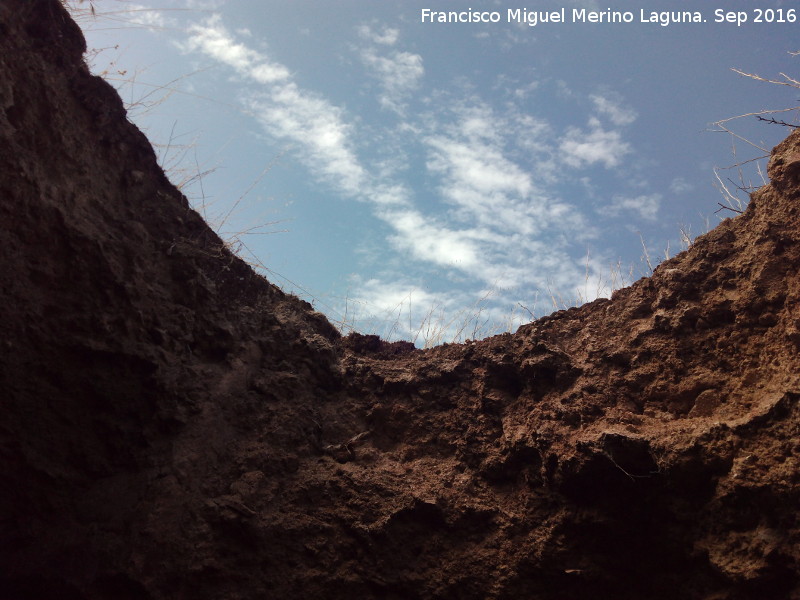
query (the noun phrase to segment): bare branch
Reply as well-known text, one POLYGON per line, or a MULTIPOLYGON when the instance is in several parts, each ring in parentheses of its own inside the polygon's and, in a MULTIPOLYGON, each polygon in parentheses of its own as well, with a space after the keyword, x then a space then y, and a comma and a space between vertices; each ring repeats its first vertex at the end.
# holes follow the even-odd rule
POLYGON ((782 126, 794 128, 800 128, 800 125, 791 124, 781 120, 777 120, 774 118, 767 118, 757 115, 756 118, 761 121, 782 126))
POLYGON ((755 74, 748 73, 732 67, 733 71, 745 77, 754 79, 758 81, 770 83, 778 85, 783 85, 800 89, 800 82, 790 77, 783 73, 779 73, 786 81, 768 79, 755 74))
POLYGON ((743 214, 744 211, 736 209, 718 202, 717 203, 720 207, 716 212, 715 210, 715 214, 718 213, 723 210, 729 210, 736 213, 741 214, 743 214))

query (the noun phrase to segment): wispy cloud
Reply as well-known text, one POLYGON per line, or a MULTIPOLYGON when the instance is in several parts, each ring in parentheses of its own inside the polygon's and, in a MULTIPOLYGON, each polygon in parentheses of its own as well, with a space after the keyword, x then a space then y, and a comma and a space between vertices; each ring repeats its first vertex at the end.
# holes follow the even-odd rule
POLYGON ((231 35, 223 25, 219 15, 214 15, 201 24, 193 24, 189 26, 189 36, 186 46, 189 50, 199 50, 205 54, 231 67, 238 73, 259 83, 270 84, 288 80, 290 76, 289 71, 281 65, 271 61, 263 54, 235 41, 231 35))
POLYGON ((267 96, 258 94, 246 102, 266 131, 275 137, 292 141, 302 146, 302 159, 313 172, 346 194, 357 197, 361 195, 367 174, 356 156, 351 139, 351 126, 342 119, 342 111, 325 100, 302 90, 294 82, 274 88, 267 96))
POLYGON ((219 15, 214 15, 201 24, 191 24, 185 48, 191 51, 198 51, 232 68, 241 76, 263 86, 250 93, 246 104, 264 128, 273 136, 299 144, 302 148, 301 156, 312 171, 348 195, 360 195, 367 174, 359 162, 352 147, 350 127, 343 117, 342 110, 320 97, 298 86, 285 66, 269 59, 266 55, 237 42, 223 24, 219 15))
MULTIPOLYGON (((151 29, 161 29, 168 26, 170 21, 164 14, 162 10, 150 8, 140 4, 127 4, 121 20, 130 24, 140 26, 144 26, 151 29)), ((119 14, 114 16, 119 19, 119 14)))
POLYGON ((395 29, 385 29, 381 32, 377 32, 364 24, 359 29, 360 36, 379 46, 370 45, 362 49, 360 55, 361 59, 372 75, 378 80, 382 90, 379 100, 383 106, 399 113, 403 111, 404 101, 409 94, 419 86, 420 81, 424 75, 423 59, 420 55, 403 51, 392 50, 387 53, 380 46, 393 46, 398 40, 399 32, 395 29))
POLYGON ((109 22, 115 23, 117 28, 133 27, 146 29, 152 32, 175 26, 176 21, 169 16, 170 11, 182 9, 168 9, 148 6, 132 2, 125 2, 123 6, 98 6, 88 3, 84 4, 84 0, 67 0, 66 4, 70 11, 77 17, 91 15, 92 19, 81 19, 82 25, 87 31, 91 31, 97 24, 104 24, 103 28, 107 27, 109 22))
POLYGON ((687 182, 685 178, 681 177, 676 177, 671 181, 670 185, 670 189, 673 193, 680 194, 688 192, 693 190, 694 186, 687 182))
POLYGON ((608 93, 603 95, 597 94, 591 95, 590 97, 597 111, 601 114, 609 118, 614 125, 622 126, 632 124, 638 116, 634 110, 624 105, 618 95, 613 93, 608 93))
POLYGON ((223 6, 227 0, 183 0, 187 8, 195 10, 215 10, 223 6))
MULTIPOLYGON (((438 182, 438 190, 445 203, 452 207, 449 221, 461 225, 456 238, 465 257, 456 266, 489 285, 506 288, 545 284, 555 273, 576 275, 565 250, 569 243, 565 240, 583 238, 592 234, 578 210, 538 183, 549 181, 548 177, 538 177, 544 163, 534 160, 523 166, 519 159, 549 154, 551 141, 541 141, 535 151, 528 131, 521 132, 515 125, 524 120, 518 115, 498 116, 476 97, 451 107, 447 124, 437 123, 439 130, 423 139, 428 152, 427 170, 438 182), (565 241, 546 244, 541 243, 542 234, 565 241)), ((442 237, 442 232, 423 230, 415 233, 442 237)))
POLYGON ((384 27, 380 32, 373 28, 367 25, 362 25, 358 27, 358 34, 363 38, 377 44, 392 46, 398 41, 399 35, 399 29, 384 27))
POLYGON ((428 216, 424 216, 417 210, 406 209, 381 212, 379 216, 392 226, 396 233, 391 238, 397 247, 409 251, 415 259, 424 261, 446 267, 459 269, 470 272, 480 265, 479 252, 476 242, 477 233, 469 230, 460 230, 444 225, 437 224, 435 220, 428 216))
MULTIPOLYGON (((299 86, 290 69, 232 35, 218 15, 190 26, 184 50, 200 53, 231 69, 246 84, 237 90, 242 103, 271 137, 291 143, 309 172, 344 197, 366 203, 373 215, 388 227, 387 246, 404 266, 401 270, 386 267, 380 275, 363 281, 351 298, 384 311, 407 310, 403 322, 424 319, 424 313, 411 312, 410 300, 450 310, 485 296, 485 290, 512 290, 522 298, 547 289, 560 290, 569 298, 593 299, 586 283, 598 281, 599 263, 583 264, 579 248, 595 235, 593 226, 577 206, 562 199, 558 184, 564 164, 574 168, 596 165, 615 168, 631 150, 619 131, 607 128, 594 116, 585 129, 571 127, 561 139, 552 125, 515 107, 514 101, 525 101, 535 86, 528 85, 521 94, 508 94, 509 104, 499 110, 490 108, 477 94, 454 96, 446 92, 429 92, 424 111, 408 117, 405 103, 413 100, 411 93, 423 87, 423 57, 398 48, 400 34, 393 29, 362 25, 358 31, 366 46, 354 47, 364 66, 380 82, 380 102, 395 111, 397 125, 380 130, 382 147, 402 138, 404 147, 425 157, 420 178, 403 179, 391 152, 376 159, 372 138, 364 133, 361 121, 317 92, 299 86), (432 278, 439 289, 422 292, 411 285, 413 275, 432 278), (447 278, 469 283, 457 290, 442 289, 447 278)), ((597 112, 619 127, 634 117, 618 98, 608 95, 591 98, 597 112)), ((611 210, 632 211, 646 219, 654 218, 660 197, 615 198, 611 210)), ((497 319, 516 304, 507 299, 480 308, 497 319)))
MULTIPOLYGON (((408 279, 388 281, 379 277, 365 280, 355 277, 351 283, 358 291, 347 299, 348 326, 356 323, 389 339, 403 339, 411 341, 422 347, 448 342, 479 338, 514 329, 521 324, 529 321, 533 313, 540 308, 537 297, 527 298, 525 306, 514 302, 504 302, 496 290, 485 288, 467 292, 452 289, 444 291, 431 291, 408 279)), ((538 315, 547 312, 546 306, 538 315)))
POLYGON ((637 213, 640 218, 651 221, 656 221, 658 217, 658 213, 662 196, 659 194, 651 194, 649 195, 641 195, 633 197, 615 196, 610 205, 604 209, 609 214, 614 215, 618 215, 624 212, 630 212, 637 213))
POLYGON ((609 169, 620 165, 623 157, 631 151, 630 145, 623 141, 621 133, 617 131, 604 129, 596 118, 592 117, 589 121, 589 131, 572 126, 568 129, 560 146, 564 162, 570 166, 577 167, 599 163, 609 169))

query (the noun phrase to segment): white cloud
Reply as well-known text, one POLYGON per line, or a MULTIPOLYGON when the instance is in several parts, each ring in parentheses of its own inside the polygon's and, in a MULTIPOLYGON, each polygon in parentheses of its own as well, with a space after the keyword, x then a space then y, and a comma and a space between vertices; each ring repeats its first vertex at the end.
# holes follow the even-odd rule
MULTIPOLYGON (((505 158, 498 149, 487 144, 461 142, 442 137, 430 137, 427 142, 433 151, 433 157, 428 164, 428 169, 446 174, 460 185, 487 196, 496 193, 508 193, 526 197, 532 190, 533 186, 529 175, 512 162, 505 158)), ((474 122, 466 124, 467 128, 474 126, 474 122)))
MULTIPOLYGON (((385 55, 381 54, 373 47, 362 48, 360 54, 361 60, 378 80, 383 90, 380 101, 383 106, 400 113, 403 109, 403 103, 408 94, 417 88, 424 74, 423 60, 420 55, 407 52, 394 50, 385 55)), ((394 45, 397 41, 399 34, 397 29, 384 29, 382 33, 376 33, 367 26, 360 26, 359 32, 361 36, 375 43, 385 45, 394 45)))
POLYGON ((427 140, 430 150, 430 158, 427 164, 428 170, 442 179, 440 189, 442 197, 457 207, 454 217, 496 234, 500 244, 505 244, 512 234, 531 236, 564 220, 569 220, 574 213, 574 209, 546 195, 534 185, 531 175, 506 157, 498 146, 483 142, 458 140, 446 137, 432 137, 427 140))
POLYGON ((95 11, 91 14, 96 14, 96 17, 101 20, 105 18, 111 21, 119 22, 136 27, 144 27, 151 30, 163 29, 174 24, 172 20, 163 15, 165 9, 153 8, 137 3, 126 4, 123 10, 104 10, 100 7, 94 8, 84 8, 83 4, 83 0, 70 0, 68 7, 77 14, 82 14, 82 11, 95 11))
POLYGON ((424 74, 422 59, 419 55, 406 52, 394 52, 387 56, 381 56, 370 50, 365 50, 362 54, 362 59, 366 65, 372 69, 385 91, 381 98, 381 103, 388 107, 395 109, 399 107, 404 96, 415 89, 424 74))
POLYGON ((391 239, 397 246, 410 252, 416 259, 469 272, 481 264, 479 249, 475 243, 474 234, 468 231, 460 231, 436 224, 434 220, 412 209, 382 212, 380 216, 395 229, 396 233, 391 239))
POLYGON ((518 87, 513 90, 513 97, 518 100, 525 100, 530 97, 533 93, 539 86, 539 81, 533 81, 518 87))
POLYGON ((277 87, 269 94, 249 100, 249 106, 265 129, 275 137, 289 140, 303 145, 303 159, 314 171, 349 195, 359 195, 368 176, 351 147, 350 133, 351 127, 343 120, 342 111, 324 100, 302 90, 294 82, 277 87))
POLYGON ((156 9, 150 9, 133 5, 127 9, 130 13, 137 13, 132 16, 136 25, 143 25, 152 29, 162 29, 167 26, 168 22, 160 12, 156 9))
POLYGON ((397 184, 379 184, 372 187, 368 194, 368 199, 377 205, 384 207, 390 206, 399 207, 406 207, 410 206, 409 193, 407 189, 401 185, 397 184))
POLYGON ((233 68, 241 75, 252 79, 260 83, 267 84, 289 80, 290 72, 280 64, 269 61, 266 56, 235 41, 221 23, 220 15, 214 15, 202 24, 191 24, 188 30, 190 34, 186 47, 190 50, 199 50, 205 54, 233 68))
MULTIPOLYGON (((218 16, 190 28, 189 49, 200 51, 234 69, 238 74, 264 86, 250 96, 247 105, 270 135, 300 144, 305 163, 322 179, 335 185, 345 195, 372 203, 378 216, 393 228, 390 241, 417 261, 459 271, 486 282, 516 285, 529 280, 546 281, 546 275, 528 273, 533 260, 545 272, 563 268, 563 251, 537 243, 532 237, 546 227, 583 230, 582 217, 571 206, 539 194, 530 174, 503 153, 504 138, 514 131, 530 147, 530 135, 510 127, 479 102, 455 110, 456 123, 444 133, 423 138, 430 151, 428 169, 440 179, 442 195, 459 210, 455 215, 464 225, 458 228, 416 210, 405 186, 388 181, 377 183, 361 163, 354 148, 352 127, 347 123, 343 111, 293 82, 289 70, 236 40, 227 32, 218 16)), ((401 68, 395 94, 412 84, 422 72, 415 67, 407 74, 401 68)), ((533 131, 544 133, 546 126, 520 116, 515 123, 527 123, 533 131)), ((388 77, 391 62, 372 62, 388 77)), ((418 60, 405 57, 402 62, 417 66, 418 60)))
POLYGON ((455 317, 460 307, 470 304, 470 297, 457 291, 433 292, 421 288, 408 279, 394 280, 375 278, 363 281, 356 277, 352 283, 356 286, 357 292, 347 299, 348 306, 338 310, 350 316, 349 320, 356 330, 374 332, 386 339, 402 339, 411 341, 422 347, 464 338, 464 329, 455 317))
MULTIPOLYGON (((575 243, 594 236, 585 216, 573 205, 560 199, 556 191, 561 162, 575 166, 598 164, 613 168, 630 149, 617 131, 605 130, 597 119, 590 119, 587 130, 573 128, 559 141, 549 124, 520 111, 510 102, 499 114, 472 94, 450 103, 444 93, 424 114, 402 119, 394 130, 380 129, 381 142, 359 129, 360 123, 318 93, 300 87, 287 67, 236 39, 216 16, 188 28, 187 51, 199 52, 232 69, 247 84, 236 92, 267 134, 296 146, 298 156, 316 179, 327 182, 342 196, 368 203, 374 215, 390 228, 387 239, 399 263, 404 267, 386 265, 380 278, 368 279, 356 293, 366 303, 390 309, 413 297, 453 310, 477 287, 493 289, 518 289, 522 299, 536 289, 562 290, 573 301, 578 284, 586 279, 585 269, 573 257, 575 243), (398 154, 372 152, 375 145, 388 146, 399 140, 427 151, 425 167, 431 183, 423 193, 435 200, 430 208, 414 200, 414 189, 397 178, 398 154), (417 278, 429 276, 441 287, 444 278, 465 281, 471 292, 413 292, 414 286, 389 286, 384 282, 411 281, 411 270, 417 278)), ((421 56, 394 49, 400 34, 387 28, 376 33, 365 25, 358 33, 372 45, 359 51, 363 62, 380 82, 383 102, 402 116, 403 104, 425 75, 421 56)), ((651 210, 646 202, 630 207, 620 198, 614 210, 638 210, 643 217, 651 210)), ((418 313, 408 312, 411 321, 422 318, 418 313)))
MULTIPOLYGON (((421 138, 429 152, 426 164, 429 173, 438 183, 435 188, 452 208, 447 219, 435 218, 408 205, 404 208, 380 211, 379 216, 395 230, 389 239, 397 248, 409 253, 416 262, 447 267, 450 272, 461 272, 474 281, 482 281, 495 288, 508 288, 571 284, 580 276, 565 249, 575 240, 591 237, 592 231, 579 211, 542 190, 533 178, 549 180, 536 172, 542 163, 533 161, 534 172, 524 168, 512 155, 521 152, 520 157, 550 153, 546 142, 535 143, 519 124, 528 121, 521 115, 499 117, 473 97, 470 102, 453 107, 426 121, 426 131, 439 130, 421 138), (551 240, 547 244, 542 241, 542 234, 551 240), (448 123, 447 114, 454 119, 448 123)), ((543 125, 535 129, 540 132, 550 131, 543 125)))
POLYGON ((270 135, 302 145, 302 158, 316 174, 349 195, 359 195, 367 177, 354 152, 350 138, 350 128, 345 121, 341 110, 313 93, 303 90, 292 81, 289 70, 261 53, 235 41, 222 23, 218 14, 199 24, 191 25, 188 29, 190 36, 184 48, 200 52, 234 69, 239 75, 265 86, 252 93, 247 105, 270 135))
POLYGON ((638 116, 633 109, 623 106, 621 101, 616 94, 610 94, 602 95, 597 94, 589 96, 598 112, 606 116, 611 120, 613 124, 620 126, 628 125, 634 122, 638 116))
POLYGON ((428 125, 441 131, 422 138, 430 153, 426 165, 430 174, 439 181, 437 188, 444 200, 453 207, 449 222, 436 225, 394 215, 386 220, 396 229, 393 243, 408 250, 414 248, 416 259, 442 264, 448 264, 487 284, 503 288, 545 284, 557 273, 562 282, 576 274, 573 268, 565 265, 570 260, 564 248, 574 241, 591 237, 592 231, 577 208, 560 200, 540 186, 551 179, 551 173, 541 174, 540 169, 551 169, 549 162, 534 160, 526 170, 514 156, 549 155, 552 151, 547 141, 534 142, 530 133, 518 125, 530 121, 531 131, 543 135, 550 132, 545 125, 517 114, 499 117, 476 98, 445 111, 455 119, 447 125, 442 123, 443 115, 428 125), (541 235, 549 238, 551 243, 541 243, 541 235), (459 223, 457 230, 452 223, 459 223))
POLYGON ((425 307, 440 305, 440 299, 407 280, 395 280, 389 281, 378 278, 363 280, 357 276, 353 276, 351 283, 354 287, 338 311, 343 317, 347 315, 348 324, 357 330, 375 332, 385 339, 411 339, 418 319, 417 315, 425 307))
POLYGON ((685 178, 681 177, 675 177, 670 184, 670 189, 673 193, 680 194, 688 192, 693 190, 694 186, 687 182, 685 178))
POLYGON ((186 8, 194 10, 215 10, 223 6, 227 0, 184 0, 186 8))
POLYGON ((514 23, 511 28, 503 28, 504 35, 496 37, 501 48, 507 52, 511 52, 515 50, 517 46, 529 44, 536 38, 531 35, 530 29, 527 25, 520 23, 514 23))
POLYGON ((559 96, 565 99, 572 98, 575 94, 564 80, 556 80, 556 91, 559 96))
POLYGON ((560 146, 563 160, 569 166, 578 167, 600 163, 607 168, 612 168, 618 166, 624 156, 631 151, 629 144, 623 141, 619 131, 609 131, 602 128, 596 119, 590 119, 590 132, 573 127, 568 129, 560 146))
MULTIPOLYGON (((530 320, 530 315, 514 301, 501 298, 495 289, 487 288, 466 292, 451 289, 446 291, 433 291, 423 288, 406 278, 399 279, 373 278, 364 281, 356 276, 352 282, 358 291, 346 299, 347 307, 337 309, 343 315, 348 314, 348 322, 358 330, 375 332, 385 339, 402 339, 411 341, 421 347, 427 347, 446 342, 460 342, 466 339, 474 339, 514 329, 521 324, 530 320)), ((524 300, 535 310, 537 306, 528 299, 524 300)))
POLYGON ((638 213, 641 218, 652 221, 657 219, 662 196, 659 194, 652 194, 650 195, 641 195, 633 197, 615 196, 612 200, 611 205, 605 209, 609 214, 618 215, 624 211, 628 211, 638 213))
POLYGON ((585 8, 589 10, 593 10, 595 11, 599 10, 600 4, 595 0, 570 0, 570 4, 573 4, 579 7, 585 8))
POLYGON ((399 40, 399 30, 386 27, 380 32, 375 31, 367 25, 362 25, 358 28, 358 32, 361 37, 377 44, 393 46, 399 40))

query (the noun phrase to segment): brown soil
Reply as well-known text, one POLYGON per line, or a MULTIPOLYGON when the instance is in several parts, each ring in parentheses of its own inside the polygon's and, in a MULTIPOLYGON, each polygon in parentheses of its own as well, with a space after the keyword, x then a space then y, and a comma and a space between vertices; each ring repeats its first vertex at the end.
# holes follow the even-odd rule
POLYGON ((800 599, 800 272, 800 131, 773 151, 769 185, 755 193, 746 213, 697 240, 690 251, 660 265, 654 275, 604 300, 538 320, 513 334, 425 351, 357 334, 344 339, 309 305, 280 291, 231 254, 164 176, 145 137, 127 121, 120 99, 105 82, 89 74, 82 60, 84 38, 57 0, 0 0, 0 399, 0 599, 202 599, 321 598, 454 599, 800 599))

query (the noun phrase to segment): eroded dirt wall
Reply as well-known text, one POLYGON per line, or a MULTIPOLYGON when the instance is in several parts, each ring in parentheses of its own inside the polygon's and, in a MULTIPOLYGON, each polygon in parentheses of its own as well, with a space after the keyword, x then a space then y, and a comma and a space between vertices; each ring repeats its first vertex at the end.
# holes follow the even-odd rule
POLYGON ((769 167, 771 184, 756 193, 746 213, 697 240, 690 251, 660 265, 652 277, 586 306, 554 314, 504 336, 424 351, 358 334, 343 339, 311 306, 276 289, 232 254, 165 178, 145 137, 129 122, 114 90, 86 70, 81 33, 57 0, 0 0, 0 474, 0 597, 18 599, 503 598, 564 599, 725 599, 800 598, 798 516, 800 296, 800 132, 775 149, 769 167))

